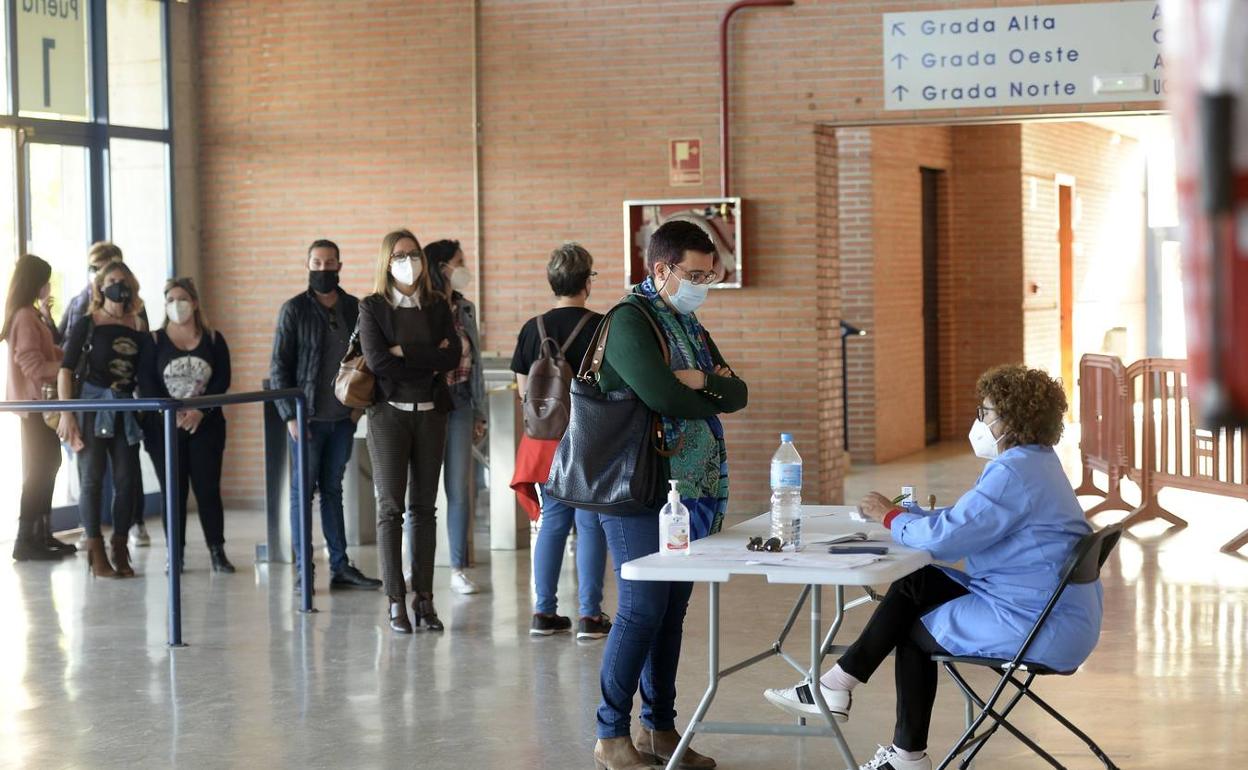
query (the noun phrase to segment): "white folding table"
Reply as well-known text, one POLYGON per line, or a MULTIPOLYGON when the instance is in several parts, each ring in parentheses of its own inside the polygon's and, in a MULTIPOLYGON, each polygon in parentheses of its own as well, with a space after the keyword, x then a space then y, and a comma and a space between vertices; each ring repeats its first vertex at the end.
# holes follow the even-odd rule
POLYGON ((869 586, 891 583, 931 563, 930 554, 894 544, 887 530, 877 524, 854 521, 850 515, 854 508, 846 506, 803 506, 802 539, 806 546, 800 554, 758 554, 745 550, 749 537, 769 537, 770 517, 766 513, 712 536, 694 542, 690 556, 663 556, 656 553, 624 564, 620 572, 628 580, 703 582, 709 585, 709 684, 667 768, 676 770, 695 733, 830 737, 836 742, 849 770, 859 767, 841 731, 828 710, 818 686, 810 688, 826 726, 756 723, 704 721, 722 678, 777 655, 813 683, 819 679, 824 656, 838 649, 832 645, 847 610, 878 598, 869 586), (764 575, 769 583, 803 587, 776 641, 766 650, 727 668, 720 669, 720 586, 735 575, 764 575), (827 546, 813 543, 856 532, 866 532, 872 541, 858 545, 887 545, 889 554, 864 564, 862 559, 827 554, 827 546), (810 660, 808 668, 782 649, 807 598, 810 603, 810 660), (834 587, 835 613, 826 636, 822 634, 822 587, 834 587), (866 595, 845 603, 845 586, 863 587, 866 595))

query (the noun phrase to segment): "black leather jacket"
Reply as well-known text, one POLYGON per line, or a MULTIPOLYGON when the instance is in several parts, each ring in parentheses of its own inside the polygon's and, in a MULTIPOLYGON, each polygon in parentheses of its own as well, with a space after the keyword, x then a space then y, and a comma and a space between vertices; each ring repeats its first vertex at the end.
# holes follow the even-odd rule
MULTIPOLYGON (((320 372, 325 323, 317 306, 318 301, 310 289, 285 302, 279 312, 270 369, 270 388, 275 389, 300 388, 306 394, 309 418, 316 413, 315 398, 320 377, 336 377, 337 371, 320 372)), ((355 328, 358 316, 358 299, 339 288, 339 301, 348 327, 355 328)), ((281 417, 287 421, 295 418, 295 404, 288 401, 277 401, 276 406, 281 417)))

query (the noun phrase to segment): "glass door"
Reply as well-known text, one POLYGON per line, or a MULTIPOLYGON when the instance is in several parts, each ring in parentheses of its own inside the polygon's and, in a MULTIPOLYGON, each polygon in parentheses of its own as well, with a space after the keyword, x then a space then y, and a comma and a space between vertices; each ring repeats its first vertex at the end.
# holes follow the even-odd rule
MULTIPOLYGON (((56 144, 39 141, 27 141, 23 146, 26 235, 25 252, 44 258, 52 267, 51 288, 54 299, 53 317, 59 322, 71 299, 87 286, 86 256, 91 240, 91 183, 89 151, 87 147, 73 144, 56 144)), ((53 501, 54 508, 74 506, 77 500, 77 474, 68 452, 58 474, 53 501)), ((60 526, 71 526, 76 514, 68 512, 68 520, 60 526)))
MULTIPOLYGON (((12 128, 0 128, 0 309, 6 304, 9 283, 18 253, 17 234, 18 214, 16 186, 16 155, 15 132, 12 128)), ((0 415, 0 446, 11 447, 20 447, 19 418, 14 415, 0 415)), ((21 489, 21 469, 17 462, 0 463, 0 488, 11 490, 21 489)), ((8 542, 16 535, 17 519, 13 516, 5 516, 0 519, 0 541, 8 542)), ((7 393, 8 368, 6 359, 5 365, 0 367, 0 394, 7 393)))
POLYGON ((91 241, 90 181, 88 149, 82 146, 28 142, 25 146, 27 205, 26 252, 40 256, 52 266, 52 294, 54 298, 54 317, 59 321, 71 298, 87 286, 86 254, 91 241))
MULTIPOLYGON (((4 299, 18 254, 37 254, 52 265, 53 317, 59 321, 71 299, 87 286, 86 253, 92 241, 112 240, 124 250, 126 262, 139 278, 150 321, 157 326, 163 321, 161 289, 173 266, 169 50, 169 3, 164 0, 65 0, 59 3, 0 0, 0 304, 4 299)), ((66 462, 57 481, 53 525, 72 527, 77 515, 67 508, 76 501, 76 475, 66 462)), ((10 538, 17 518, 17 495, 0 502, 0 542, 10 538)), ((18 418, 0 413, 0 446, 20 447, 18 418)), ((0 465, 0 485, 20 490, 20 464, 0 465)), ((155 489, 154 475, 145 461, 144 487, 155 489)), ((0 388, 4 388, 8 365, 0 366, 0 388)))

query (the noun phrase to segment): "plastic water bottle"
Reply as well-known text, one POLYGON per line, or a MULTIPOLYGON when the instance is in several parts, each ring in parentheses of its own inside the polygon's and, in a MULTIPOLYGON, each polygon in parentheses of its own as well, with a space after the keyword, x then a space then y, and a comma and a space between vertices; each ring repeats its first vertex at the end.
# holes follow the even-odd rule
POLYGON ((670 479, 669 484, 671 488, 668 495, 668 501, 660 512, 660 533, 659 554, 665 556, 688 556, 691 548, 690 525, 690 513, 681 501, 678 489, 678 481, 670 479))
POLYGON ((782 433, 780 446, 773 456, 771 464, 771 536, 780 538, 784 547, 797 551, 802 549, 801 534, 801 493, 803 469, 802 460, 792 442, 792 434, 782 433))

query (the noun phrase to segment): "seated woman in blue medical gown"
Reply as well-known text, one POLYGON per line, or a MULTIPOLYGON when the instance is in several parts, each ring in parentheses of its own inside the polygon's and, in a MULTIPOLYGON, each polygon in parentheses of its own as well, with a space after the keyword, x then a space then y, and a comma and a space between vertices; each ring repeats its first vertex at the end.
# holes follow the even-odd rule
MULTIPOLYGON (((930 655, 943 654, 1013 658, 1059 581, 1061 571, 1079 538, 1091 531, 1053 447, 1060 438, 1067 404, 1061 383, 1041 371, 1005 365, 982 374, 976 387, 982 402, 969 436, 976 455, 989 461, 975 486, 951 507, 926 511, 914 505, 895 509, 886 497, 873 493, 861 502, 862 513, 885 523, 897 543, 930 552, 935 560, 950 563, 965 559, 965 571, 930 565, 894 583, 853 645, 821 679, 822 695, 837 721, 847 720, 854 688, 868 680, 889 653, 895 652, 897 719, 892 745, 884 746, 861 770, 930 770, 932 763, 926 752, 930 718, 936 692, 937 668, 930 655)), ((1099 582, 1068 587, 1028 654, 1028 660, 1063 672, 1075 670, 1095 648, 1101 626, 1102 590, 1099 582)), ((766 691, 768 701, 803 718, 819 715, 808 682, 793 687, 766 691)))

